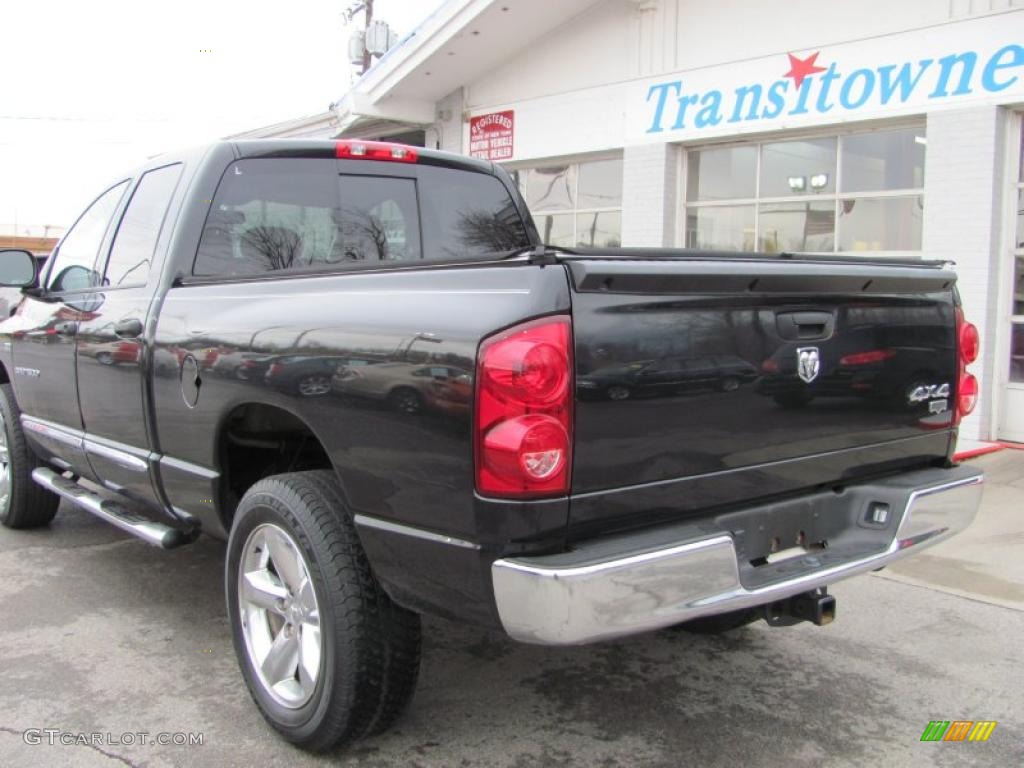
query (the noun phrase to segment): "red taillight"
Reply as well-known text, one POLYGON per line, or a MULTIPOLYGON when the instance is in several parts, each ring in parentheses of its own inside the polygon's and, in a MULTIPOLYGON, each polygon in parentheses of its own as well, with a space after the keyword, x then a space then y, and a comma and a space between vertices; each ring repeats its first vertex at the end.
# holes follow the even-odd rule
POLYGON ((965 416, 971 413, 977 405, 979 394, 979 384, 975 376, 967 372, 966 367, 977 359, 980 348, 980 338, 977 328, 971 323, 966 321, 961 307, 956 307, 956 332, 958 351, 958 375, 956 418, 957 423, 965 416))
POLYGON ((967 373, 960 380, 958 390, 958 410, 962 417, 969 414, 974 410, 977 403, 979 390, 978 381, 974 375, 967 373))
POLYGON ((271 377, 279 375, 284 368, 284 364, 275 362, 269 365, 266 375, 267 377, 271 377))
POLYGON ((478 358, 475 413, 476 478, 477 489, 482 495, 517 498, 534 498, 563 495, 569 491, 572 443, 572 382, 571 327, 569 318, 560 316, 530 322, 505 331, 482 342, 478 358))
POLYGON ((895 357, 897 351, 889 349, 874 350, 848 355, 841 358, 839 362, 841 366, 853 366, 866 365, 881 362, 895 357))
POLYGON ((355 140, 343 140, 336 143, 336 157, 344 159, 364 159, 411 163, 416 163, 418 159, 418 153, 415 148, 407 145, 386 142, 355 140))
POLYGON ((958 336, 959 342, 960 356, 965 364, 969 364, 975 361, 978 357, 980 345, 979 333, 975 325, 969 322, 963 321, 961 310, 961 322, 958 336))

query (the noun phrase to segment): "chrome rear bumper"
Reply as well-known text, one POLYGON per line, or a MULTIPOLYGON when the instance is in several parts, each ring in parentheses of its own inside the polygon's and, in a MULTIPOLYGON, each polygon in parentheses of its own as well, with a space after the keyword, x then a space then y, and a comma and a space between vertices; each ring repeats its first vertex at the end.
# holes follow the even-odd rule
POLYGON ((946 470, 921 470, 872 485, 901 492, 905 502, 902 510, 894 510, 892 526, 895 530, 887 546, 866 555, 855 555, 839 560, 810 552, 786 562, 786 577, 748 589, 742 584, 738 556, 732 535, 722 534, 650 546, 650 539, 628 535, 589 543, 569 553, 539 557, 498 559, 492 566, 494 593, 501 621, 508 635, 523 642, 558 645, 586 643, 665 627, 699 617, 767 604, 874 569, 941 541, 966 528, 974 518, 981 500, 983 476, 980 471, 964 466, 946 470))

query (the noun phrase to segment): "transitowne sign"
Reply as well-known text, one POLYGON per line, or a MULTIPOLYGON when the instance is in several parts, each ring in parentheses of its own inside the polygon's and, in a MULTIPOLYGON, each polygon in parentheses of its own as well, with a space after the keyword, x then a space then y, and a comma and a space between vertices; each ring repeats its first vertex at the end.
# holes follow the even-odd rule
POLYGON ((917 113, 980 102, 1011 103, 1024 99, 1024 12, 1010 12, 867 40, 710 67, 637 81, 627 92, 627 137, 630 142, 681 140, 917 113))

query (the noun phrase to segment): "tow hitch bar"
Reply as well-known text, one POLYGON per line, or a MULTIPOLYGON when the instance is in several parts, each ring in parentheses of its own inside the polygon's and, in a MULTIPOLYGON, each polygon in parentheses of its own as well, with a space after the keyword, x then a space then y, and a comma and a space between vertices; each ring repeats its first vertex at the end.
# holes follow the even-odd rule
POLYGON ((774 602, 765 606, 765 620, 771 626, 788 626, 796 624, 802 621, 809 621, 819 626, 831 623, 835 617, 836 601, 834 597, 827 594, 827 587, 798 594, 785 600, 774 602))

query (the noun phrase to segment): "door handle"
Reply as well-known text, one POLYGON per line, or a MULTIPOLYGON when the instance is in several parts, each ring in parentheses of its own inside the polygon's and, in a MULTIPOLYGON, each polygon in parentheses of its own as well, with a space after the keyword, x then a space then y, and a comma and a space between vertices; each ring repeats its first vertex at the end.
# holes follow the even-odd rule
POLYGON ((141 335, 143 331, 143 326, 141 321, 136 318, 130 318, 119 321, 114 328, 114 332, 117 337, 124 338, 135 338, 141 335))
POLYGON ((77 332, 78 324, 76 321, 63 321, 55 324, 54 329, 58 335, 72 336, 77 332))

